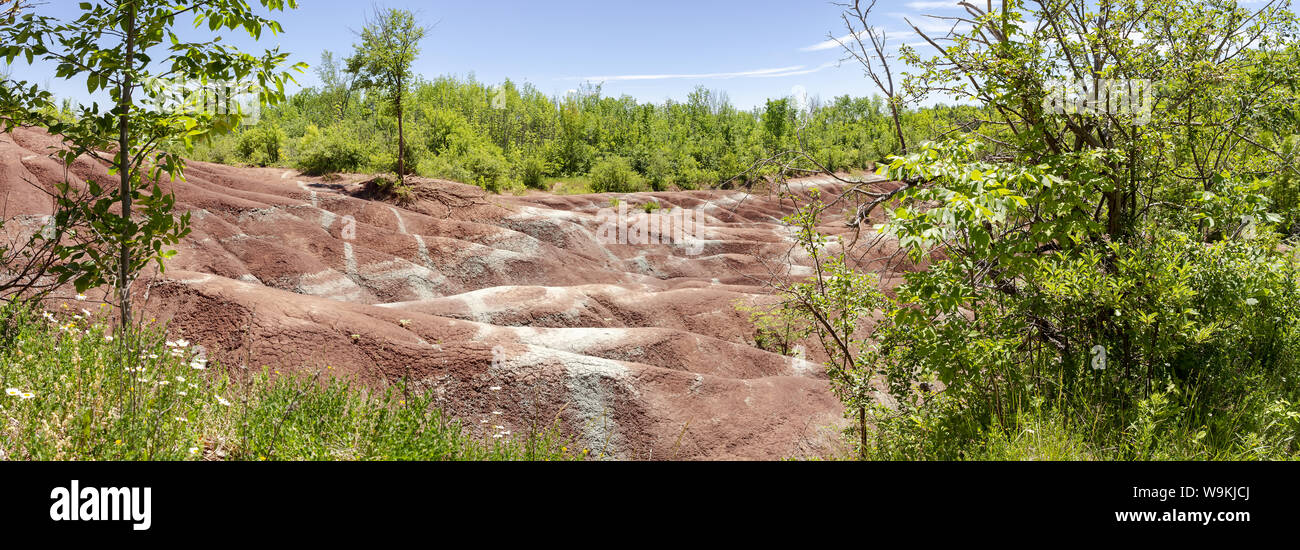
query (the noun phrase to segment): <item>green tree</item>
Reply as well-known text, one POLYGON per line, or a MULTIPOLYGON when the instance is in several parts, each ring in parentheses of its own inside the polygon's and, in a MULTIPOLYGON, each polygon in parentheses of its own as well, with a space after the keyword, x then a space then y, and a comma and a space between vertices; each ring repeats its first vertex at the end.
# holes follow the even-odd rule
MULTIPOLYGON (((185 162, 178 150, 189 150, 195 139, 230 130, 240 121, 242 109, 230 103, 229 87, 179 98, 169 80, 209 85, 219 82, 255 82, 258 103, 275 103, 284 98, 283 83, 293 77, 281 69, 289 55, 272 49, 257 58, 215 41, 184 41, 174 32, 178 18, 193 16, 195 27, 207 23, 209 31, 242 29, 255 39, 265 30, 281 32, 281 25, 256 13, 246 0, 109 0, 80 3, 80 17, 68 22, 30 12, 0 27, 0 53, 10 63, 16 58, 54 62, 58 79, 84 79, 88 92, 107 90, 112 108, 102 109, 98 103, 80 106, 72 121, 42 114, 51 95, 6 93, 7 101, 21 102, 0 121, 7 128, 15 124, 44 125, 69 146, 58 154, 67 165, 83 154, 107 163, 120 182, 107 190, 92 180, 85 182, 87 198, 70 181, 59 184, 60 204, 86 220, 90 231, 76 235, 77 244, 62 249, 64 263, 57 268, 62 277, 73 278, 79 291, 111 282, 116 287, 124 333, 132 320, 130 288, 135 277, 148 263, 170 257, 175 251, 164 250, 188 233, 188 214, 173 217, 174 195, 160 188, 162 175, 175 182, 184 179, 185 162), (113 151, 110 159, 100 151, 113 151)), ((273 11, 296 7, 296 0, 259 0, 262 6, 273 11)), ((27 82, 5 83, 9 90, 25 89, 27 82)))
POLYGON ((397 162, 396 171, 400 183, 406 174, 406 158, 407 150, 404 134, 404 113, 403 100, 412 77, 411 66, 420 53, 420 43, 429 29, 418 24, 413 13, 406 10, 377 8, 360 33, 361 43, 355 45, 355 54, 347 59, 347 71, 357 75, 357 85, 363 88, 377 88, 382 89, 395 112, 398 132, 397 162))
MULTIPOLYGON (((850 225, 879 228, 852 257, 889 259, 856 267, 899 272, 898 250, 926 269, 908 270, 875 321, 867 351, 858 355, 859 372, 884 375, 896 405, 876 425, 908 446, 904 457, 956 458, 970 454, 988 433, 1016 433, 1025 414, 1048 411, 1085 433, 1093 447, 1123 458, 1159 458, 1172 451, 1152 440, 1162 403, 1174 403, 1182 432, 1166 445, 1210 444, 1209 452, 1256 453, 1251 438, 1271 430, 1270 407, 1293 411, 1294 386, 1280 381, 1297 373, 1295 335, 1300 328, 1296 258, 1277 227, 1285 215, 1271 199, 1296 167, 1285 146, 1267 147, 1270 135, 1295 133, 1297 66, 1296 17, 1283 2, 1248 10, 1232 1, 1150 0, 1008 0, 990 10, 964 3, 966 25, 936 37, 913 27, 939 53, 926 58, 904 45, 903 58, 919 71, 905 76, 903 89, 920 94, 947 93, 979 105, 980 113, 938 142, 923 141, 883 166, 880 173, 900 183, 852 188, 849 195, 865 198, 850 225)), ((1298 447, 1287 439, 1269 452, 1292 457, 1298 447)), ((840 306, 809 307, 814 319, 843 310, 840 306)), ((820 268, 835 286, 851 275, 820 268)), ((861 400, 845 398, 846 408, 861 415, 861 400)))
POLYGON ((321 61, 315 70, 322 83, 322 92, 331 102, 336 114, 336 120, 342 121, 345 116, 350 103, 356 75, 347 71, 345 65, 341 65, 336 59, 333 52, 326 50, 321 53, 321 61))

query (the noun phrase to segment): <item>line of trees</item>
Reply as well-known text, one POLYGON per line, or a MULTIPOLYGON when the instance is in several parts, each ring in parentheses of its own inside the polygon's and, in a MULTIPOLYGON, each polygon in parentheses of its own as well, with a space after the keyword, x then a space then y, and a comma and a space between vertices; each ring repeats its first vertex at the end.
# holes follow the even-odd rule
MULTIPOLYGON (((323 85, 301 91, 265 113, 258 126, 199 145, 193 158, 218 162, 292 166, 310 173, 394 171, 400 150, 404 172, 476 184, 493 191, 524 187, 543 188, 556 179, 589 180, 595 191, 656 190, 718 185, 738 177, 741 182, 768 174, 748 170, 759 161, 795 147, 799 139, 821 165, 833 170, 866 169, 900 149, 887 104, 881 98, 838 97, 823 103, 814 99, 802 110, 793 97, 771 99, 762 107, 745 111, 733 106, 725 94, 699 87, 683 101, 643 104, 628 96, 610 97, 597 85, 586 85, 562 97, 550 97, 530 85, 508 81, 493 86, 469 77, 412 78, 401 120, 393 115, 392 91, 375 92, 362 86, 332 52, 325 52, 317 70, 323 85), (601 183, 618 173, 611 188, 601 183)), ((902 111, 902 127, 909 140, 922 140, 942 133, 958 123, 978 118, 975 108, 939 106, 902 111)))

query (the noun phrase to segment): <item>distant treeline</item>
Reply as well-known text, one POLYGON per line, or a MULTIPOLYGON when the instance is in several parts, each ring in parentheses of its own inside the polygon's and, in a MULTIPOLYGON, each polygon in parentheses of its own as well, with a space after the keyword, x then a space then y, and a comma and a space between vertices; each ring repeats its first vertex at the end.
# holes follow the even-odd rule
MULTIPOLYGON (((773 173, 775 166, 751 172, 753 165, 780 152, 795 149, 802 126, 802 147, 828 170, 862 169, 899 151, 883 99, 839 97, 825 103, 813 97, 802 110, 793 97, 768 100, 764 106, 748 111, 735 108, 724 94, 699 87, 682 102, 640 103, 628 96, 603 97, 599 86, 588 86, 562 97, 549 97, 530 85, 507 82, 494 87, 471 78, 442 77, 413 83, 406 99, 407 172, 475 184, 494 191, 545 188, 558 179, 576 184, 576 190, 624 191, 706 188, 735 178, 742 182, 773 173)), ((324 85, 301 91, 282 104, 265 109, 258 124, 198 145, 193 158, 213 162, 293 167, 312 174, 392 171, 396 160, 396 120, 381 96, 352 89, 348 76, 327 52, 317 70, 324 85)), ((977 116, 975 108, 938 106, 906 111, 903 122, 909 143, 931 138, 977 116)), ((797 167, 812 168, 812 163, 802 162, 797 167)))

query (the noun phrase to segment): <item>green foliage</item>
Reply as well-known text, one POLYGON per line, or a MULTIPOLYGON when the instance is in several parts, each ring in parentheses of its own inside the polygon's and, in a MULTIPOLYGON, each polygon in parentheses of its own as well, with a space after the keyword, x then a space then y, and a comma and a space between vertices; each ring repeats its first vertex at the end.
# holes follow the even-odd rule
POLYGON ((646 186, 640 175, 633 171, 628 161, 621 157, 613 156, 602 160, 593 167, 591 173, 591 188, 594 193, 626 193, 644 191, 646 186))
POLYGON ((743 299, 738 299, 734 304, 735 309, 739 312, 748 314, 755 329, 753 338, 755 347, 767 351, 784 355, 790 355, 794 353, 799 342, 811 334, 813 330, 809 321, 799 308, 789 303, 780 303, 767 307, 752 306, 743 299))
POLYGON ((360 33, 361 43, 354 46, 355 54, 347 59, 347 72, 356 76, 355 86, 361 89, 377 89, 383 92, 397 119, 398 137, 395 164, 392 169, 397 175, 400 182, 404 176, 415 171, 415 163, 405 139, 404 126, 404 97, 412 77, 411 66, 420 53, 419 44, 428 30, 417 24, 414 14, 406 10, 376 8, 374 14, 360 33))
POLYGON ((13 390, 0 397, 0 460, 569 460, 582 458, 566 451, 566 441, 555 428, 497 439, 478 426, 465 426, 434 408, 435 394, 405 380, 377 389, 365 388, 336 377, 333 367, 323 365, 314 377, 266 371, 230 376, 219 364, 206 362, 197 347, 185 341, 169 342, 156 326, 126 338, 106 339, 105 315, 42 314, 24 303, 6 303, 0 306, 0 387, 13 390))
POLYGON ((796 112, 788 98, 768 100, 761 117, 768 149, 774 152, 785 147, 796 123, 796 112))
POLYGON ((298 158, 295 164, 297 169, 308 175, 320 175, 345 172, 358 172, 366 161, 366 152, 355 138, 345 129, 338 126, 329 127, 324 133, 311 124, 299 142, 298 149, 298 158))
MULTIPOLYGON (((927 60, 904 46, 904 60, 922 71, 907 77, 908 91, 947 90, 979 103, 983 121, 952 129, 941 143, 922 142, 879 166, 880 174, 903 183, 896 191, 869 190, 862 214, 881 207, 887 218, 861 257, 888 257, 894 245, 924 270, 907 270, 887 301, 866 284, 852 292, 872 303, 869 313, 851 302, 804 300, 806 316, 841 343, 869 325, 867 338, 827 349, 841 353, 827 365, 847 414, 856 418, 860 455, 879 458, 1293 459, 1300 455, 1295 427, 1300 323, 1300 269, 1290 236, 1297 213, 1292 192, 1293 146, 1274 136, 1292 135, 1299 100, 1292 77, 1300 63, 1295 14, 1274 5, 1253 13, 1232 3, 1153 2, 1055 0, 1033 4, 1011 0, 989 14, 971 5, 972 27, 942 39, 944 52, 927 60), (1148 119, 1131 112, 1052 111, 1043 100, 1055 78, 1152 80, 1158 84, 1148 119)), ((817 263, 820 280, 785 286, 788 294, 814 296, 850 282, 864 266, 850 268, 804 244, 817 263)), ((806 145, 818 162, 838 166, 844 160, 811 138, 806 145)), ((783 126, 782 106, 769 102, 769 135, 783 126)))
POLYGON ((493 144, 486 144, 485 146, 473 148, 456 161, 470 173, 472 178, 467 181, 493 192, 500 192, 510 171, 509 166, 499 149, 493 144))
MULTIPOLYGON (((283 85, 290 73, 279 71, 288 56, 273 49, 258 58, 209 40, 184 42, 174 29, 178 15, 193 16, 195 27, 207 22, 209 31, 241 29, 257 40, 264 29, 279 33, 280 24, 261 15, 247 2, 206 2, 195 0, 141 0, 130 2, 81 2, 77 19, 62 21, 34 12, 0 23, 1 56, 10 64, 21 55, 29 64, 38 58, 54 64, 57 79, 83 78, 88 93, 105 90, 109 100, 103 108, 99 102, 79 106, 74 117, 47 115, 52 96, 22 82, 5 79, 0 86, 0 128, 6 130, 16 124, 43 125, 65 142, 59 158, 70 166, 83 154, 108 163, 120 183, 111 187, 87 180, 85 194, 66 181, 58 184, 56 200, 63 232, 83 222, 89 228, 57 246, 62 263, 52 270, 61 282, 73 281, 79 291, 112 282, 117 289, 124 327, 131 322, 129 289, 136 275, 151 262, 161 263, 175 251, 165 250, 188 233, 188 214, 173 217, 174 196, 161 188, 161 179, 183 180, 185 164, 182 153, 191 149, 194 140, 229 131, 241 121, 240 109, 219 114, 189 105, 166 108, 171 91, 158 80, 158 75, 194 82, 259 82, 258 102, 272 104, 284 99, 283 85), (109 159, 99 151, 116 151, 109 159)), ((295 0, 260 0, 260 6, 271 11, 296 8, 295 0)))
MULTIPOLYGON (((323 86, 302 91, 262 114, 267 121, 285 130, 290 146, 280 164, 296 166, 304 150, 294 147, 314 124, 317 128, 345 127, 359 149, 367 152, 361 171, 390 171, 396 160, 394 141, 407 141, 407 162, 418 165, 417 173, 503 189, 560 187, 560 192, 588 192, 580 181, 589 178, 598 160, 613 156, 622 157, 652 190, 691 189, 732 180, 743 183, 774 174, 772 170, 750 173, 750 168, 777 148, 794 147, 794 123, 804 124, 803 139, 818 151, 816 158, 844 170, 863 169, 896 149, 885 105, 878 99, 841 97, 811 112, 799 113, 786 104, 780 140, 770 136, 763 124, 763 108, 745 112, 729 104, 724 94, 698 88, 685 103, 640 104, 628 97, 602 97, 599 88, 585 88, 562 98, 549 98, 530 85, 516 85, 509 81, 493 87, 476 81, 444 77, 426 80, 411 75, 407 93, 403 95, 403 135, 394 117, 382 116, 395 108, 390 96, 378 88, 353 90, 346 78, 354 74, 340 71, 331 56, 325 60, 323 86)), ((905 130, 913 142, 949 129, 946 124, 976 116, 975 109, 938 106, 904 112, 905 130)), ((228 158, 219 151, 230 146, 219 141, 200 146, 195 158, 228 158)), ((813 169, 813 164, 797 160, 791 167, 813 169)))
POLYGON ((549 171, 545 161, 541 156, 531 155, 524 158, 522 162, 522 182, 527 188, 541 189, 545 189, 545 175, 549 171))
POLYGON ((284 131, 275 125, 259 125, 243 132, 239 137, 235 151, 242 160, 256 166, 268 166, 278 164, 281 159, 283 146, 287 138, 284 131))

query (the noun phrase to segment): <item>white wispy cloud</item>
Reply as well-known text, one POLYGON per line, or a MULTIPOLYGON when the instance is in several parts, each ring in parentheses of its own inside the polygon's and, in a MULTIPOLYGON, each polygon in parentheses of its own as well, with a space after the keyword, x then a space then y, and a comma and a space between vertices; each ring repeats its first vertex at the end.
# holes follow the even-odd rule
POLYGON ((719 79, 742 78, 768 78, 799 75, 813 73, 834 65, 834 63, 827 63, 816 67, 810 67, 802 65, 731 72, 701 73, 640 74, 620 75, 608 75, 577 77, 570 77, 570 79, 597 82, 632 81, 679 79, 719 79))
POLYGON ((950 31, 957 33, 965 33, 971 29, 969 24, 954 21, 902 13, 892 13, 890 15, 906 21, 910 21, 917 29, 928 34, 946 33, 950 31))
MULTIPOLYGON (((948 9, 961 9, 960 2, 965 1, 970 3, 980 10, 988 10, 988 2, 976 0, 947 0, 945 1, 916 1, 908 2, 904 4, 907 8, 919 10, 948 9)), ((1001 5, 1001 0, 994 0, 991 7, 995 10, 1000 9, 1001 5)), ((1238 0, 1244 2, 1253 1, 1251 0, 1238 0)))
POLYGON ((905 6, 911 9, 916 9, 918 10, 931 9, 955 8, 959 7, 959 0, 948 0, 946 1, 915 1, 906 3, 905 6))
MULTIPOLYGON (((865 31, 861 31, 855 34, 847 34, 836 39, 831 39, 815 44, 799 48, 799 51, 808 52, 829 50, 841 48, 841 43, 846 43, 851 44, 851 41, 857 38, 867 39, 865 31)), ((876 28, 877 32, 883 35, 886 39, 887 47, 894 50, 900 42, 900 39, 915 38, 915 31, 911 29, 888 29, 876 28)))
POLYGON ((847 34, 837 39, 828 39, 822 42, 798 49, 805 52, 820 51, 839 48, 841 43, 863 36, 864 32, 857 32, 859 33, 847 34))
POLYGON ((832 67, 836 66, 840 63, 836 61, 830 61, 813 68, 788 71, 779 73, 763 74, 754 76, 766 78, 802 75, 814 73, 832 67))

